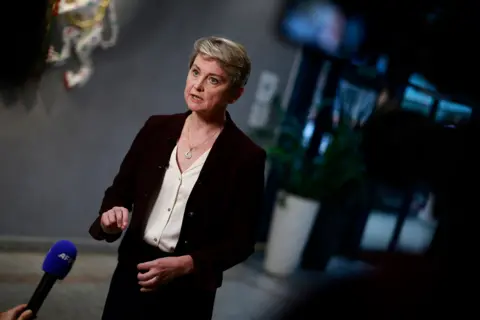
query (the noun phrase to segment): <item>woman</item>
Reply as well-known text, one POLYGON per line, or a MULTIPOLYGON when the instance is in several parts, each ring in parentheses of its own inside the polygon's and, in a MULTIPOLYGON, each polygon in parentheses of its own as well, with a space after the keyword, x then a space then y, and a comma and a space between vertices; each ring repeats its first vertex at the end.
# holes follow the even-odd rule
POLYGON ((255 221, 263 200, 265 152, 236 127, 226 110, 228 105, 234 103, 242 94, 250 72, 250 61, 244 48, 235 42, 223 38, 207 37, 195 42, 183 96, 189 109, 187 113, 164 116, 152 116, 141 129, 124 159, 112 185, 106 190, 99 216, 90 228, 90 234, 97 240, 116 241, 124 230, 125 235, 119 248, 118 264, 112 279, 102 319, 166 319, 170 316, 180 319, 211 319, 216 289, 222 284, 222 272, 248 258, 254 251, 255 221))

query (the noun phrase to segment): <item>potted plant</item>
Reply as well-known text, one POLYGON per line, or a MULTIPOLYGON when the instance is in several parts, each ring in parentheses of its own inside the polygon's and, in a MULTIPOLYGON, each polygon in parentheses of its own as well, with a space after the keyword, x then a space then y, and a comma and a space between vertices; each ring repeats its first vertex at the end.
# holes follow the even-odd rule
POLYGON ((306 147, 303 142, 301 131, 297 129, 295 123, 285 126, 281 136, 283 140, 281 145, 268 150, 270 161, 279 167, 282 173, 281 190, 275 207, 271 224, 264 263, 265 270, 272 274, 283 276, 291 274, 299 265, 303 251, 321 206, 322 201, 341 198, 342 190, 356 181, 363 179, 363 165, 358 151, 359 135, 346 125, 340 125, 335 132, 331 143, 324 154, 310 161, 305 160, 306 147))
POLYGON ((310 236, 302 254, 302 268, 321 270, 326 268, 331 257, 337 255, 344 255, 350 258, 355 256, 359 246, 370 209, 370 188, 365 172, 363 156, 360 151, 361 136, 360 132, 347 126, 345 120, 335 132, 335 137, 325 156, 325 169, 322 186, 324 190, 321 196, 321 214, 316 217, 310 236))

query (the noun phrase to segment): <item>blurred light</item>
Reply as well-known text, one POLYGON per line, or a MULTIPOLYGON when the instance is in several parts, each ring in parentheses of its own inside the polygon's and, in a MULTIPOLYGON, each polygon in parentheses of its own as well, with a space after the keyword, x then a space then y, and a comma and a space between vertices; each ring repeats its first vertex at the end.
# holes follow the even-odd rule
POLYGON ((384 74, 387 72, 388 66, 389 61, 388 56, 384 55, 378 58, 376 66, 377 72, 380 74, 384 74))
POLYGON ((340 8, 326 1, 302 1, 300 0, 290 7, 285 14, 282 20, 280 28, 282 33, 291 41, 297 44, 309 46, 319 49, 332 56, 351 56, 357 49, 364 38, 364 25, 362 19, 355 17, 349 17, 348 19, 340 8))

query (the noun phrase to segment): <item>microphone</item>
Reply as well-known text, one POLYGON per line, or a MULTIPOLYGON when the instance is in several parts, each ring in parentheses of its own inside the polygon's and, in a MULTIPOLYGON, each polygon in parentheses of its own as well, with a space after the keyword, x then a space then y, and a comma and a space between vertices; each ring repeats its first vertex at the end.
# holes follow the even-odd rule
POLYGON ((45 272, 41 280, 27 305, 27 310, 32 310, 32 316, 35 317, 54 284, 58 280, 62 280, 69 274, 77 255, 77 250, 75 246, 72 242, 66 240, 62 240, 55 243, 48 252, 42 266, 42 270, 45 272))

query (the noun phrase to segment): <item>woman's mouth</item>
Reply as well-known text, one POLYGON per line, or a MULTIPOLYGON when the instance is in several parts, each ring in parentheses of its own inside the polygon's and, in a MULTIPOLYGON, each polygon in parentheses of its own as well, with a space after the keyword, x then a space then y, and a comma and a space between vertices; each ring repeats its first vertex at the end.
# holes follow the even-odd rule
POLYGON ((202 98, 196 95, 192 94, 190 95, 193 101, 197 101, 198 102, 203 100, 202 98))

